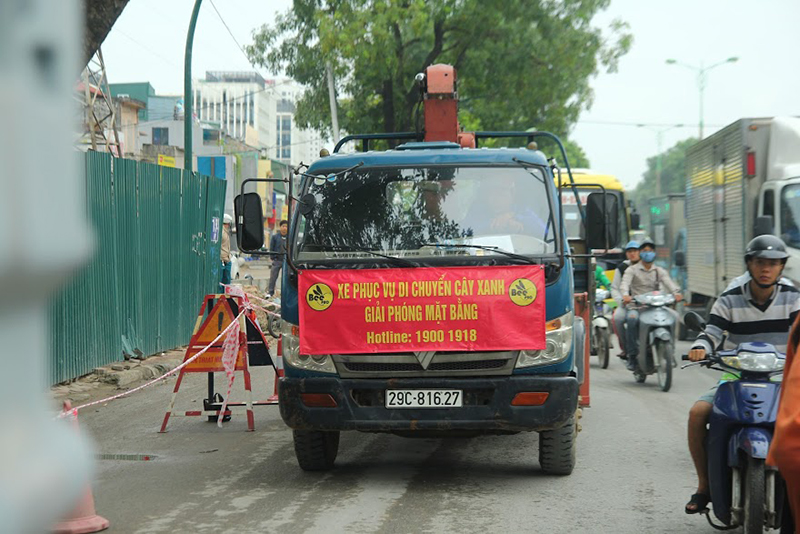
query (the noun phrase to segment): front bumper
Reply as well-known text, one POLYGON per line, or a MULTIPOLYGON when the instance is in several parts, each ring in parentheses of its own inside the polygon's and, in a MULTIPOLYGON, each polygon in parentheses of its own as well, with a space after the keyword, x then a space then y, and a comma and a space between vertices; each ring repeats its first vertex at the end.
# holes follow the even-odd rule
POLYGON ((279 384, 279 405, 282 418, 292 429, 321 430, 356 430, 376 432, 469 430, 476 431, 533 431, 547 430, 563 426, 576 411, 580 385, 575 377, 563 376, 513 376, 508 377, 464 378, 353 379, 327 378, 281 378, 279 384), (386 409, 384 397, 386 389, 459 389, 464 391, 464 406, 459 408, 386 409), (511 402, 518 392, 548 392, 549 396, 542 406, 512 406, 511 402), (307 407, 301 400, 301 393, 330 394, 336 401, 337 407, 307 407))

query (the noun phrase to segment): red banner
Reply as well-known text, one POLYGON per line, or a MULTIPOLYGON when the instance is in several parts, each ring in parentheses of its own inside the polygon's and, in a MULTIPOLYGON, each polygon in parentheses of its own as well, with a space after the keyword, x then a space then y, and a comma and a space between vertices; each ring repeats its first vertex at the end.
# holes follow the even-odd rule
POLYGON ((307 270, 299 274, 300 327, 300 353, 309 355, 427 351, 537 350, 545 348, 545 283, 542 265, 470 267, 359 270, 307 270))

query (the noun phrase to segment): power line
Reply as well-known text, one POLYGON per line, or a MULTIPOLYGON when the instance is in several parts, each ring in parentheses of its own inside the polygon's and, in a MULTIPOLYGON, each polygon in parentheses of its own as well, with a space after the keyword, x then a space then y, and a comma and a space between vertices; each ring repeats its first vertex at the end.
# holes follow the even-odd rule
MULTIPOLYGON (((675 123, 652 123, 634 122, 612 121, 578 121, 577 124, 598 125, 623 126, 640 127, 644 126, 663 127, 677 126, 675 123)), ((684 123, 676 127, 686 127, 695 128, 699 126, 698 124, 684 123)), ((725 125, 707 125, 705 126, 714 127, 721 127, 725 125)))
POLYGON ((117 29, 116 32, 123 36, 132 42, 153 55, 159 58, 163 61, 174 67, 182 69, 184 67, 177 65, 177 64, 151 49, 135 39, 120 29, 117 29))
POLYGON ((234 42, 248 62, 254 69, 258 70, 258 68, 250 58, 244 49, 238 41, 216 6, 213 0, 209 0, 219 19, 233 40, 234 42))

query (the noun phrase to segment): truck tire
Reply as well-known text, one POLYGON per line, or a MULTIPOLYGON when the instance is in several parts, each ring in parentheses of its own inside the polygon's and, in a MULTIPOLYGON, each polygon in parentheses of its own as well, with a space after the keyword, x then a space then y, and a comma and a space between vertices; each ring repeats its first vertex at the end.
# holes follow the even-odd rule
POLYGON ((566 425, 558 429, 539 432, 539 462, 542 469, 546 474, 557 475, 567 475, 572 474, 576 461, 577 426, 573 415, 566 425))
POLYGON ((340 431, 323 431, 293 430, 293 438, 296 457, 301 468, 306 471, 322 471, 329 470, 333 467, 338 451, 340 435, 340 431))
POLYGON ((760 534, 764 532, 765 524, 765 495, 766 491, 765 480, 765 465, 763 459, 758 459, 748 456, 746 470, 744 480, 744 507, 743 530, 744 534, 760 534))

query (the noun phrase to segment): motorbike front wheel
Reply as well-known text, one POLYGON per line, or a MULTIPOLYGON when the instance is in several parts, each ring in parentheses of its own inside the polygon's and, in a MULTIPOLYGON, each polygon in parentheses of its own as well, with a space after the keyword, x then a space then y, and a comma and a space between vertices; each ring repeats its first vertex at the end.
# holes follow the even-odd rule
POLYGON ((602 369, 607 369, 609 364, 610 350, 610 334, 607 328, 596 328, 597 349, 597 353, 599 360, 602 369))
POLYGON ((763 459, 758 459, 748 456, 746 471, 744 479, 744 508, 743 529, 744 534, 760 534, 764 532, 765 520, 765 467, 763 459))
POLYGON ((666 392, 670 390, 672 379, 672 364, 673 360, 670 348, 671 344, 661 339, 656 339, 654 347, 656 369, 657 373, 658 383, 662 391, 666 392))

